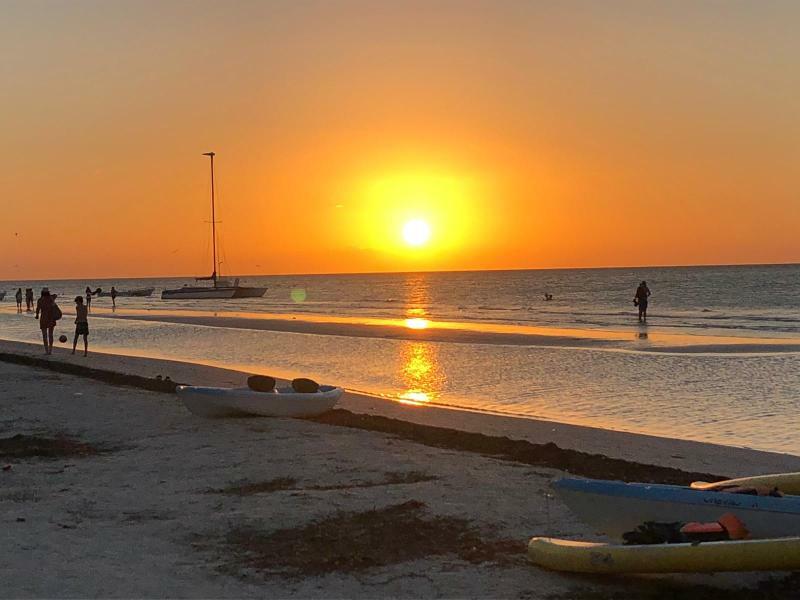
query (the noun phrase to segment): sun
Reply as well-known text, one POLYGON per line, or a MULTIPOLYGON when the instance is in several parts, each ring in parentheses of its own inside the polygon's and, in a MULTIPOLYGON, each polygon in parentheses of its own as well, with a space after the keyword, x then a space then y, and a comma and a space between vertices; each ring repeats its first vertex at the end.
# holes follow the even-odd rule
POLYGON ((430 240, 431 230, 429 225, 426 221, 419 219, 414 219, 405 223, 402 230, 402 236, 406 243, 411 246, 422 246, 430 240))

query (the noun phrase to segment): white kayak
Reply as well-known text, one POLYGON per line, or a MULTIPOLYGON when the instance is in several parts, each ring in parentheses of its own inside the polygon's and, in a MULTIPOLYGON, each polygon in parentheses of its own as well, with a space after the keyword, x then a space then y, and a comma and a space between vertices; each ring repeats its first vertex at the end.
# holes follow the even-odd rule
POLYGON ((319 415, 332 409, 343 393, 343 388, 324 385, 315 393, 297 393, 291 387, 279 388, 271 392, 260 392, 247 388, 233 388, 178 386, 177 393, 185 405, 195 415, 210 418, 251 416, 286 417, 310 417, 319 415))

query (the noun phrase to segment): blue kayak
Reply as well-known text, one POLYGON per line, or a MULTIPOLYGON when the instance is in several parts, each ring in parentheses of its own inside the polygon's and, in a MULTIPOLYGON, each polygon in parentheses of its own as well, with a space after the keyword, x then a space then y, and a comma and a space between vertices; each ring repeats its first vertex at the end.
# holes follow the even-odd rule
POLYGON ((723 514, 732 513, 742 521, 753 538, 768 538, 800 536, 800 496, 775 497, 700 490, 682 486, 571 478, 564 478, 552 484, 561 499, 583 521, 595 528, 596 532, 617 538, 647 521, 666 522, 717 521, 723 514))

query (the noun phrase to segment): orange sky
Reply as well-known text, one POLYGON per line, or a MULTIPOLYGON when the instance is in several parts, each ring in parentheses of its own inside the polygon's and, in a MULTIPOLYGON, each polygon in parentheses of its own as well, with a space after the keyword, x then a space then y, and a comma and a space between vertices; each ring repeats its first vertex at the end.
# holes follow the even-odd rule
POLYGON ((796 172, 800 157, 799 5, 792 2, 704 2, 700 3, 471 1, 170 2, 5 1, 0 26, 0 209, 0 279, 203 274, 209 270, 208 163, 202 152, 216 150, 224 273, 274 273, 778 262, 800 262, 800 202, 796 172), (428 219, 433 231, 430 245, 417 249, 404 248, 399 234, 406 219, 428 219))

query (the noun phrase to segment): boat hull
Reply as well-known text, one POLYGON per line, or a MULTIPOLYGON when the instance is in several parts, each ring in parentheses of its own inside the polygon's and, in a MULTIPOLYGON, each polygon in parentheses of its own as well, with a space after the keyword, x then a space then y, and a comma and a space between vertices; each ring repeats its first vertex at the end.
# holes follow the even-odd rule
POLYGON ((579 573, 603 573, 607 574, 746 571, 800 570, 800 537, 776 539, 708 542, 698 544, 614 545, 535 537, 529 542, 528 557, 533 564, 552 570, 579 573))
POLYGON ((665 522, 717 521, 723 514, 732 513, 742 521, 753 538, 772 538, 800 536, 800 496, 771 497, 698 490, 680 486, 620 482, 614 481, 571 479, 563 479, 555 482, 554 487, 560 497, 574 513, 598 532, 616 538, 648 521, 665 522))
MULTIPOLYGON (((148 297, 152 295, 155 290, 156 289, 152 287, 148 288, 129 290, 124 290, 117 292, 117 297, 148 297)), ((111 291, 104 291, 97 295, 101 297, 111 297, 111 291)))
POLYGON ((186 286, 187 287, 170 290, 162 290, 161 298, 166 300, 175 299, 228 299, 233 298, 235 292, 234 288, 194 287, 186 286))
POLYGON ((230 388, 178 386, 177 392, 186 407, 194 414, 208 418, 247 416, 290 417, 309 417, 318 415, 332 409, 343 393, 342 388, 331 386, 320 386, 320 391, 315 393, 297 393, 289 388, 283 388, 274 392, 257 392, 247 388, 230 388))
POLYGON ((267 290, 267 288, 265 287, 236 286, 233 298, 256 298, 263 297, 267 290))

